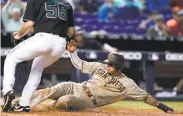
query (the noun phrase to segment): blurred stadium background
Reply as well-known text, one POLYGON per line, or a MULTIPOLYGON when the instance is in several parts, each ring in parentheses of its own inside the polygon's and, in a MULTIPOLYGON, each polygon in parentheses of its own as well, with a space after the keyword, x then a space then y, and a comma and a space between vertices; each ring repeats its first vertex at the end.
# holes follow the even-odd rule
MULTIPOLYGON (((160 100, 166 100, 183 101, 183 0, 68 0, 72 5, 74 10, 76 30, 76 38, 79 48, 78 53, 81 58, 89 61, 102 60, 106 58, 108 52, 116 51, 124 55, 126 60, 125 64, 125 68, 123 71, 128 77, 133 79, 140 87, 146 90, 160 100)), ((10 35, 12 32, 19 31, 22 23, 21 19, 26 5, 26 0, 1 0, 1 15, 2 13, 1 22, 1 81, 3 78, 3 72, 4 60, 8 52, 13 46, 10 40, 10 35)), ((66 51, 62 59, 61 59, 53 65, 44 70, 39 88, 43 88, 51 86, 64 81, 70 81, 81 82, 89 79, 90 76, 82 74, 72 66, 67 52, 66 51)), ((31 61, 20 63, 17 67, 16 76, 15 93, 20 94, 27 79, 30 71, 31 61)), ((31 36, 33 32, 31 32, 26 36, 31 36)))

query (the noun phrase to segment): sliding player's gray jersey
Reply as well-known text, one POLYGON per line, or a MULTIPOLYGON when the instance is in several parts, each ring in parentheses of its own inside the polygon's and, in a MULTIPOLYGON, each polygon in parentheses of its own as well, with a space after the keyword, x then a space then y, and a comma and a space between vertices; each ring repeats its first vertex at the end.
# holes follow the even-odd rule
POLYGON ((97 106, 100 106, 112 103, 120 100, 126 98, 132 98, 138 100, 143 100, 148 97, 148 93, 141 89, 133 80, 129 78, 124 74, 122 73, 123 74, 119 77, 116 77, 112 76, 108 73, 107 72, 107 66, 108 65, 97 62, 89 62, 83 61, 82 70, 81 69, 82 73, 92 74, 92 78, 85 82, 83 82, 90 90, 91 92, 94 96, 96 100, 97 106))
POLYGON ((71 97, 73 97, 72 98, 67 105, 72 108, 75 109, 91 108, 95 106, 101 106, 113 103, 121 100, 125 98, 132 98, 138 100, 143 100, 147 98, 148 94, 148 93, 141 89, 141 88, 137 86, 135 82, 122 73, 123 74, 119 77, 114 77, 107 73, 107 65, 105 64, 100 63, 96 62, 89 62, 83 61, 83 63, 81 71, 84 73, 91 74, 92 78, 82 83, 67 82, 63 82, 56 85, 50 88, 45 89, 36 91, 36 92, 33 97, 31 102, 31 106, 34 106, 43 101, 47 99, 52 99, 57 100, 61 98, 63 102, 64 101, 71 97), (86 86, 90 91, 92 95, 92 99, 88 97, 83 88, 83 86, 86 86), (95 103, 91 100, 95 98, 95 103))

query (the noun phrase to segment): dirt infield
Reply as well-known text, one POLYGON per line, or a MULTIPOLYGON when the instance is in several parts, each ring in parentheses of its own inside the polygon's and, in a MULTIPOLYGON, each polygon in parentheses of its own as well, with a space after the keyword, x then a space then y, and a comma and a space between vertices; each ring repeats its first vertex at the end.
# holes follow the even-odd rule
POLYGON ((159 110, 145 110, 140 109, 136 110, 132 109, 123 109, 107 107, 100 107, 102 108, 97 108, 92 110, 88 110, 76 112, 57 111, 42 112, 38 112, 22 113, 2 113, 2 116, 183 116, 183 112, 176 113, 170 114, 165 113, 159 110))
POLYGON ((38 112, 22 113, 2 113, 2 116, 183 116, 183 102, 162 102, 174 108, 177 112, 172 114, 168 114, 161 111, 154 107, 148 105, 142 102, 134 101, 121 101, 116 103, 102 107, 99 107, 94 109, 90 109, 82 111, 75 112, 57 111, 38 112))

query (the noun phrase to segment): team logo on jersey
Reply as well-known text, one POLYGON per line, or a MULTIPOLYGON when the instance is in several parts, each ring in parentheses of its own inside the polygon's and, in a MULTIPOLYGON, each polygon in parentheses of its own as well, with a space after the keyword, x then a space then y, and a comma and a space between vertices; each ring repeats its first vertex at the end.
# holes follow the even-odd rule
POLYGON ((116 78, 108 74, 105 70, 101 69, 97 69, 94 73, 100 77, 100 78, 104 79, 106 84, 111 85, 112 85, 121 92, 125 90, 125 89, 124 85, 120 82, 120 78, 116 78))

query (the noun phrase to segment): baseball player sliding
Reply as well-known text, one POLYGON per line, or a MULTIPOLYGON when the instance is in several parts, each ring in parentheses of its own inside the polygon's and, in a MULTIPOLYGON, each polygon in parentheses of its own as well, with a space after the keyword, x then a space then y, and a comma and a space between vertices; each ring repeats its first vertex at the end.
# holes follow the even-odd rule
POLYGON ((34 59, 28 81, 27 82, 23 90, 21 98, 19 103, 14 106, 11 110, 16 111, 21 111, 30 112, 30 101, 33 94, 37 88, 40 82, 43 69, 49 66, 59 59, 62 55, 65 50, 66 46, 66 39, 72 39, 74 34, 74 24, 73 11, 71 5, 65 0, 28 0, 28 1, 23 19, 24 23, 21 28, 20 32, 13 34, 13 38, 12 40, 14 44, 18 41, 30 31, 33 26, 35 35, 22 42, 15 47, 13 49, 7 56, 5 61, 4 68, 3 94, 4 98, 4 102, 3 111, 9 111, 11 103, 14 98, 13 88, 15 80, 15 68, 18 63, 29 60, 34 59))
POLYGON ((129 78, 124 74, 121 71, 124 65, 124 57, 116 53, 109 53, 107 61, 103 62, 89 62, 82 60, 77 56, 76 51, 76 43, 72 40, 67 46, 68 50, 70 53, 70 58, 73 65, 84 73, 91 74, 92 78, 87 81, 82 83, 66 82, 60 83, 50 88, 42 89, 35 92, 32 98, 31 103, 31 107, 33 111, 40 111, 53 109, 57 109, 78 110, 88 108, 92 108, 109 104, 119 101, 125 98, 131 98, 142 101, 148 104, 156 107, 166 112, 173 112, 173 109, 169 107, 164 104, 159 102, 149 94, 143 90, 139 87, 137 85, 133 80, 129 78))

